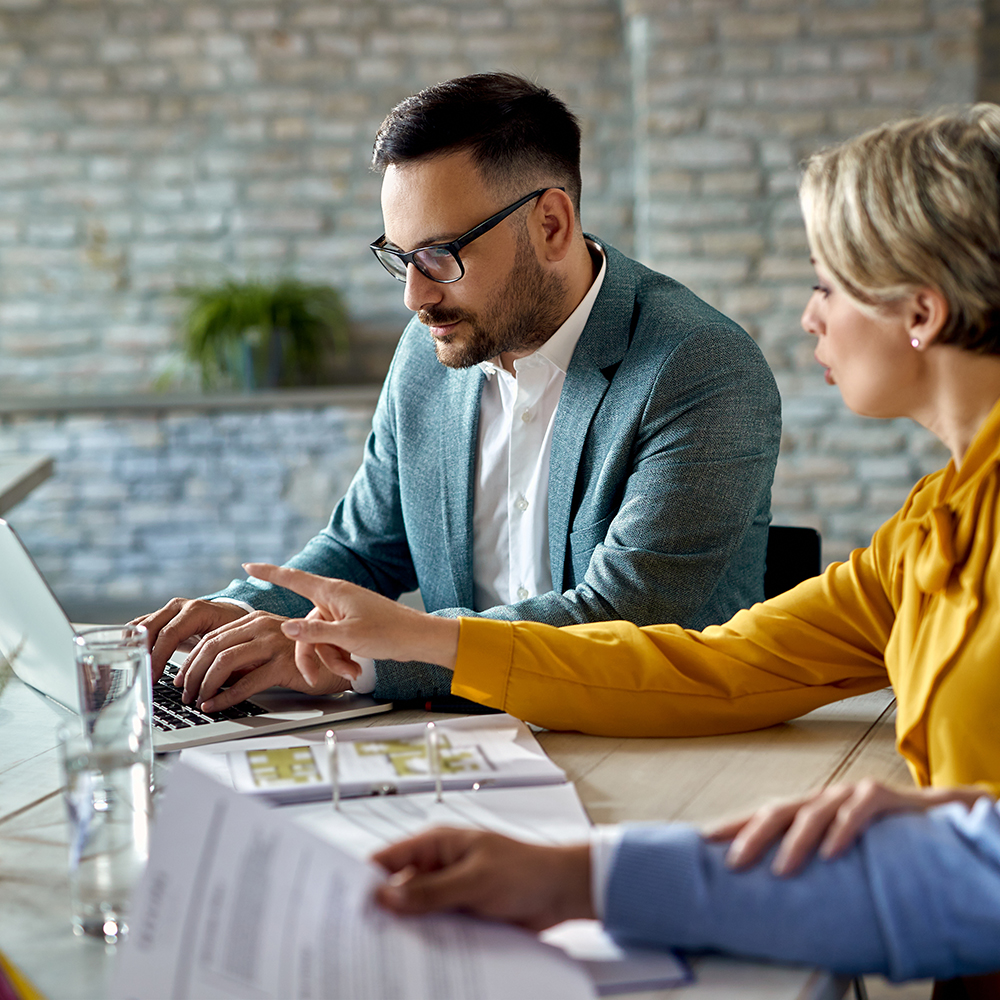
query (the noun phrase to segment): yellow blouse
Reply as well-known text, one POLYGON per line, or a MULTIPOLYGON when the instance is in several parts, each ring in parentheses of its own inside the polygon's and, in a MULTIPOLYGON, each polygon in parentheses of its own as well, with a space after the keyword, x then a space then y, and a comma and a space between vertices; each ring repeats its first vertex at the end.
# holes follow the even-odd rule
POLYGON ((901 510, 876 532, 870 545, 786 593, 739 613, 727 623, 697 632, 670 625, 639 627, 622 621, 564 627, 463 618, 452 692, 549 728, 619 736, 692 736, 748 730, 794 718, 826 703, 893 684, 897 699, 897 746, 919 785, 983 784, 1000 794, 1000 556, 993 554, 1000 520, 1000 407, 998 403, 976 436, 958 472, 952 464, 918 482, 901 510))

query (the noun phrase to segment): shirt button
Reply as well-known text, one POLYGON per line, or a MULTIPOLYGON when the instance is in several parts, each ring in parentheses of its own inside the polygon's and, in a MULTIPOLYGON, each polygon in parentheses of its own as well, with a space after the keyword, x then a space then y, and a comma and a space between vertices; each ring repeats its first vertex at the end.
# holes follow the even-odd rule
POLYGON ((526 423, 531 421, 532 417, 530 410, 526 409, 521 413, 521 418, 522 422, 526 423))
POLYGON ((527 589, 523 587, 519 587, 517 593, 517 597, 522 600, 523 600, 529 597, 529 593, 527 589))
POLYGON ((515 502, 515 507, 520 511, 524 511, 528 509, 529 503, 523 496, 519 496, 515 502))

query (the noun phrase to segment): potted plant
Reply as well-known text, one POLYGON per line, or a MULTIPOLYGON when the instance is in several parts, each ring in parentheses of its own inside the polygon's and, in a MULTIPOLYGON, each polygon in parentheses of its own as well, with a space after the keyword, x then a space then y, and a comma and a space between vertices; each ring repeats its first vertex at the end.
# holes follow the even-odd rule
POLYGON ((177 292, 190 303, 182 324, 186 357, 199 365, 204 389, 234 386, 247 390, 320 383, 325 359, 347 349, 348 318, 339 293, 333 286, 302 281, 289 276, 272 280, 228 278, 217 284, 183 286, 177 292))

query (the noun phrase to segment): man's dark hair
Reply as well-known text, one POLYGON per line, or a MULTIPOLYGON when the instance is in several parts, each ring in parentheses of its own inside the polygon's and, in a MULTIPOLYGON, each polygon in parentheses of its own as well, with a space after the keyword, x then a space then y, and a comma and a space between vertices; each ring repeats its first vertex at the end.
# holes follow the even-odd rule
POLYGON ((381 124, 374 143, 372 167, 382 173, 389 166, 455 152, 469 152, 486 183, 506 189, 522 180, 565 187, 579 217, 580 181, 580 129, 577 119, 563 102, 549 91, 513 74, 496 72, 470 75, 431 86, 397 104, 381 124))

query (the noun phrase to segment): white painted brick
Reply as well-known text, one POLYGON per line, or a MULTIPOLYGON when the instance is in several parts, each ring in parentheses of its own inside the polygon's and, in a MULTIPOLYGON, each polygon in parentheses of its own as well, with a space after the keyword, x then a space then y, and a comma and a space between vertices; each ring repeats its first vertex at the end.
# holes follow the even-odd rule
POLYGON ((743 140, 719 138, 708 136, 675 137, 660 141, 655 146, 651 154, 655 163, 682 168, 709 169, 720 167, 725 168, 750 165, 753 161, 753 151, 749 143, 743 140))
MULTIPOLYGON (((92 0, 36 5, 30 0, 0 0, 36 25, 29 59, 16 32, 0 37, 0 393, 78 391, 81 385, 134 392, 171 367, 180 386, 193 377, 166 339, 178 320, 172 289, 191 260, 223 262, 230 269, 288 268, 340 284, 365 334, 366 349, 389 351, 406 312, 363 247, 381 228, 377 181, 367 164, 373 132, 393 102, 431 81, 495 65, 511 66, 557 90, 581 116, 585 139, 585 221, 605 239, 627 251, 635 239, 634 219, 649 219, 644 252, 689 274, 711 300, 755 329, 783 389, 786 443, 797 460, 834 455, 850 465, 841 479, 777 486, 774 506, 821 525, 831 553, 859 544, 900 488, 944 460, 929 434, 854 420, 813 369, 810 341, 797 327, 811 277, 795 190, 800 159, 819 145, 912 110, 976 97, 981 4, 924 0, 830 6, 795 0, 632 0, 622 11, 614 0, 485 0, 393 6, 368 0, 277 4, 270 0, 187 0, 183 3, 92 0), (637 120, 622 18, 649 17, 649 77, 639 94, 649 102, 637 120), (113 267, 85 264, 91 221, 107 232, 106 259, 127 258, 129 285, 121 289, 113 267), (635 203, 634 129, 647 139, 649 204, 635 203), (859 478, 858 461, 904 457, 907 472, 897 478, 859 478), (15 315, 23 302, 40 303, 36 320, 15 315), (38 350, 37 330, 52 331, 51 350, 38 350), (849 503, 859 485, 864 490, 860 515, 849 503)), ((280 512, 247 515, 287 545, 311 531, 286 504, 280 512)), ((186 561, 205 573, 229 575, 238 559, 190 552, 186 561)), ((202 450, 216 449, 200 474, 210 481, 227 431, 207 421, 202 450)), ((113 533, 95 508, 89 532, 111 546, 113 533)), ((126 592, 147 570, 116 562, 126 592)), ((50 528, 65 546, 68 494, 50 528)), ((180 559, 170 561, 170 581, 190 579, 180 559)), ((147 500, 169 495, 167 486, 149 482, 147 500)), ((292 430, 315 447, 315 435, 290 420, 292 430)), ((82 592, 94 584, 67 582, 82 592)))
POLYGON ((856 78, 846 75, 819 75, 779 77, 755 81, 750 86, 752 101, 763 106, 828 105, 841 101, 855 99, 861 94, 861 84, 856 78))

